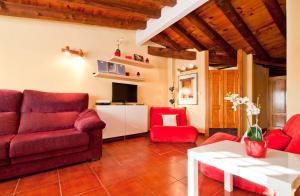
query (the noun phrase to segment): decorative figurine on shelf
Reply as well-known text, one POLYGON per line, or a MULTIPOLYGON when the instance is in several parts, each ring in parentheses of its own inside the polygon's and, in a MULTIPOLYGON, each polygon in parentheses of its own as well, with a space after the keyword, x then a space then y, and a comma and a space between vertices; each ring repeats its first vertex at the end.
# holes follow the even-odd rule
POLYGON ((117 48, 114 54, 116 56, 120 57, 121 55, 120 45, 123 40, 123 38, 121 38, 115 41, 117 41, 117 48))
POLYGON ((129 72, 125 72, 126 77, 127 76, 130 76, 130 73, 129 72))
POLYGON ((141 75, 140 72, 137 72, 137 76, 139 77, 141 75))
POLYGON ((147 63, 149 63, 149 59, 147 57, 145 61, 147 63))
POLYGON ((169 90, 171 94, 171 99, 170 97, 169 102, 175 109, 175 91, 174 82, 173 84, 170 88, 169 86, 169 90))

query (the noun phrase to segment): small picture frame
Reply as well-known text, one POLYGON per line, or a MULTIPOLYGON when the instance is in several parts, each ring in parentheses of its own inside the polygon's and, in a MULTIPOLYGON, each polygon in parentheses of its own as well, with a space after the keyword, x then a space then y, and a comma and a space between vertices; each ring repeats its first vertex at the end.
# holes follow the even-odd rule
POLYGON ((142 55, 134 54, 134 60, 137 61, 144 62, 144 57, 142 55))
POLYGON ((108 71, 109 73, 113 73, 117 74, 117 68, 116 64, 109 62, 108 63, 108 71))
POLYGON ((117 74, 121 75, 125 75, 125 65, 120 64, 116 64, 117 70, 117 74))
POLYGON ((108 62, 100 60, 97 60, 98 68, 98 72, 101 73, 108 73, 108 62))

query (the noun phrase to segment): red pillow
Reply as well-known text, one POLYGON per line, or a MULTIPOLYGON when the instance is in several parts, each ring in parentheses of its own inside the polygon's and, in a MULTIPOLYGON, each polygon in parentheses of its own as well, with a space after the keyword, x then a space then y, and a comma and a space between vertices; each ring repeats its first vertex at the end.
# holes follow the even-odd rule
POLYGON ((267 142, 268 148, 274 149, 277 150, 283 150, 287 147, 291 140, 291 137, 285 134, 280 130, 272 130, 268 132, 264 135, 264 138, 267 142))
POLYGON ((296 132, 298 133, 295 133, 291 141, 285 150, 286 152, 297 153, 295 154, 300 154, 300 132, 296 132))

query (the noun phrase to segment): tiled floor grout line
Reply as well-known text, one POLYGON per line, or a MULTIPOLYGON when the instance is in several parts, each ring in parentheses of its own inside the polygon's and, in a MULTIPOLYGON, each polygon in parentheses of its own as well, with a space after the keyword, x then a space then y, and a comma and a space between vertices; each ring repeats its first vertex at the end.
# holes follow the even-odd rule
POLYGON ((60 196, 63 196, 62 192, 61 179, 60 181, 59 169, 55 169, 57 170, 58 181, 59 187, 60 196))
POLYGON ((18 178, 18 180, 12 195, 14 196, 16 194, 19 183, 21 178, 18 178))
POLYGON ((106 187, 104 185, 101 180, 96 173, 93 168, 92 168, 88 165, 89 168, 96 178, 99 183, 107 194, 109 196, 110 196, 110 194, 106 187))

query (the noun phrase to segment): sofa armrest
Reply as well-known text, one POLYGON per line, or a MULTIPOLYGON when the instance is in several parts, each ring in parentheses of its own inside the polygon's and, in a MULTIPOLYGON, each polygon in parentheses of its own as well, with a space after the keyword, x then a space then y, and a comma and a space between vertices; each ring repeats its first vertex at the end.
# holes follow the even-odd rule
POLYGON ((96 129, 101 129, 105 128, 106 124, 101 120, 95 111, 91 109, 88 109, 83 112, 79 114, 78 118, 76 120, 74 125, 76 129, 80 131, 85 132, 96 129))
POLYGON ((237 136, 235 136, 225 133, 220 132, 218 133, 217 133, 213 135, 204 141, 201 145, 205 145, 214 143, 226 140, 232 141, 239 142, 241 138, 237 136))

